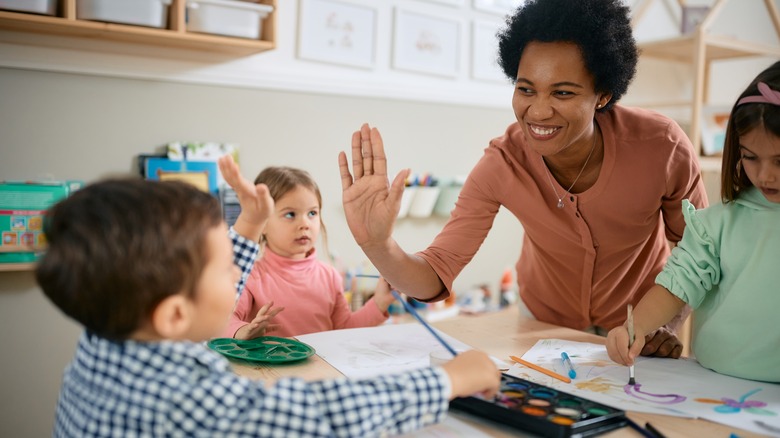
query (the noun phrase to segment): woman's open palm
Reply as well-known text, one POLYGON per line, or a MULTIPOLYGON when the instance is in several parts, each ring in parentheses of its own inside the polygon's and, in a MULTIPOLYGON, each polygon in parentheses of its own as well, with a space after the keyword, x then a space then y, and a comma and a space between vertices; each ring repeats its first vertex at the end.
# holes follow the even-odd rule
POLYGON ((339 153, 339 165, 343 191, 342 200, 348 225, 358 245, 384 242, 389 238, 400 207, 400 201, 403 194, 405 180, 409 173, 408 168, 398 173, 390 186, 387 171, 387 162, 381 136, 377 128, 370 128, 368 124, 363 124, 360 130, 353 133, 351 145, 353 172, 350 172, 345 152, 339 153))

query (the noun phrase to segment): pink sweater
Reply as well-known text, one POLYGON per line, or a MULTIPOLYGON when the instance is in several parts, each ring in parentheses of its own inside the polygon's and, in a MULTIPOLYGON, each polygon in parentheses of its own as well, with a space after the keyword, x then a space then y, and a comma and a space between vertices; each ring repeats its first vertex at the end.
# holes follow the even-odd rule
POLYGON ((274 301, 274 307, 286 308, 273 319, 275 323, 280 324, 280 328, 266 334, 270 336, 290 337, 310 333, 337 329, 363 327, 378 325, 386 320, 388 315, 380 311, 371 298, 361 309, 353 313, 343 295, 343 281, 336 269, 318 260, 314 252, 304 259, 298 260, 281 257, 266 248, 262 257, 256 261, 234 310, 224 336, 233 337, 236 331, 254 318, 261 307, 269 301, 274 301))

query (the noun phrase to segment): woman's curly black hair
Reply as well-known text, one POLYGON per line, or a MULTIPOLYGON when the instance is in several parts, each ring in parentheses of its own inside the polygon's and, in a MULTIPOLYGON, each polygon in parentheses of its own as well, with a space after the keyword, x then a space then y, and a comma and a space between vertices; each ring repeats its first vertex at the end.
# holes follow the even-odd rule
POLYGON ((612 98, 601 111, 608 110, 624 95, 635 74, 638 54, 629 16, 629 8, 623 5, 621 0, 529 0, 507 19, 506 27, 498 33, 499 47, 498 62, 506 76, 514 82, 517 76, 519 63, 524 49, 529 42, 570 42, 579 46, 587 68, 594 77, 596 93, 612 93, 612 98))

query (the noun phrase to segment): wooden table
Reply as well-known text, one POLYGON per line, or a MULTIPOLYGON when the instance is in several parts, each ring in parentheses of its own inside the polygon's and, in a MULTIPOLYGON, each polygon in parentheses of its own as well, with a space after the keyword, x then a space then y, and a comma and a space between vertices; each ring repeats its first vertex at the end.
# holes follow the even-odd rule
MULTIPOLYGON (((521 356, 541 339, 551 338, 600 344, 604 344, 605 338, 576 330, 560 327, 522 317, 515 305, 498 312, 476 315, 463 315, 431 324, 442 331, 467 344, 480 349, 497 358, 508 361, 509 355, 521 356)), ((681 437, 717 437, 728 438, 733 432, 741 438, 763 436, 705 420, 697 420, 652 414, 628 412, 628 416, 640 425, 650 422, 668 438, 681 437)), ((317 380, 342 377, 341 373, 315 354, 305 362, 282 365, 245 365, 232 363, 235 373, 252 378, 265 380, 270 383, 281 377, 295 376, 310 380, 317 380)), ((454 416, 495 437, 519 436, 516 430, 460 413, 453 413, 454 416)), ((639 433, 625 426, 602 436, 613 438, 630 437, 641 437, 639 433)))

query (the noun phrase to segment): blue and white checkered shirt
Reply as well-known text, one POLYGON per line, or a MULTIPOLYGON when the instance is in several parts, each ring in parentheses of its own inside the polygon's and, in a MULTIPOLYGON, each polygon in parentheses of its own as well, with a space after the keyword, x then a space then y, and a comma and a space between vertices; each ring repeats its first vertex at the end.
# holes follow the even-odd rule
MULTIPOLYGON (((363 437, 405 433, 443 420, 448 408, 449 380, 442 368, 427 368, 403 374, 366 381, 351 381, 344 378, 308 383, 298 378, 280 379, 272 386, 236 375, 225 359, 200 343, 173 341, 150 342, 126 341, 114 342, 86 332, 80 338, 74 360, 65 371, 57 408, 54 437, 155 437, 159 436, 242 437, 350 436, 363 437)), ((240 291, 258 253, 258 245, 238 235, 231 228, 235 259, 243 274, 237 286, 240 291)))

